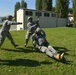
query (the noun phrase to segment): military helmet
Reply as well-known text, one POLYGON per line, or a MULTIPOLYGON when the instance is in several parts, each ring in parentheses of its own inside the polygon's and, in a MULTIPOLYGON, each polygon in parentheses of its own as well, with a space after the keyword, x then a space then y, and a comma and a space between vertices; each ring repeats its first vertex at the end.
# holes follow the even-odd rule
POLYGON ((36 32, 41 32, 41 28, 37 27, 36 32))
POLYGON ((13 18, 13 16, 12 15, 8 15, 6 18, 6 19, 13 18))
POLYGON ((27 20, 28 21, 30 19, 32 19, 32 17, 28 17, 27 20))

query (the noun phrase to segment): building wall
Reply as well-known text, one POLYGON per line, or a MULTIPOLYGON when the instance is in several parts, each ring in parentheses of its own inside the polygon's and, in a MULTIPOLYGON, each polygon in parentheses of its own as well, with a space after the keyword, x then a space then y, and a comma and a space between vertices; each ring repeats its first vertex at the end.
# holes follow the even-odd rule
POLYGON ((66 27, 67 19, 65 18, 58 18, 57 28, 58 27, 66 27))
POLYGON ((40 17, 40 22, 39 23, 42 28, 47 28, 52 27, 56 27, 56 18, 52 18, 48 19, 48 17, 44 18, 45 17, 41 18, 40 17))
POLYGON ((24 14, 24 11, 21 9, 17 11, 17 22, 22 22, 22 24, 21 25, 17 25, 17 30, 23 30, 24 28, 24 16, 23 18, 24 14))
MULTIPOLYGON (((43 15, 39 17, 39 21, 40 27, 45 28, 52 27, 56 27, 56 23, 57 17, 51 17, 51 13, 52 14, 51 12, 49 17, 44 17, 44 13, 50 13, 48 12, 43 11, 42 14, 43 15)), ((27 19, 28 17, 25 13, 25 29, 27 29, 27 19)), ((33 17, 32 15, 33 19, 33 20, 37 20, 37 17, 39 16, 35 16, 35 12, 37 11, 33 11, 33 17)))
POLYGON ((66 19, 58 18, 57 19, 57 14, 55 12, 45 11, 40 11, 28 9, 21 9, 17 11, 17 21, 19 21, 23 23, 22 25, 18 26, 17 25, 17 30, 23 29, 27 29, 27 23, 28 21, 27 20, 28 16, 31 16, 29 15, 27 15, 26 11, 32 11, 33 15, 32 16, 33 20, 37 20, 38 15, 37 17, 36 14, 36 12, 41 12, 42 14, 39 18, 39 23, 41 28, 45 28, 58 27, 65 27, 66 25, 66 19), (45 16, 44 17, 44 13, 49 13, 50 14, 49 17, 45 16))
POLYGON ((17 25, 11 25, 10 31, 17 30, 17 25))

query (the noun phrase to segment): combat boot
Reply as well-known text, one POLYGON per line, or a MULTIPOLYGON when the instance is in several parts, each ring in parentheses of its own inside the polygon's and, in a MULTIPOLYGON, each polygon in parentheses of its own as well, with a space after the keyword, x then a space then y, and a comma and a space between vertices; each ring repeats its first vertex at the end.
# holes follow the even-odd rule
POLYGON ((60 53, 59 55, 58 53, 54 55, 54 58, 58 60, 60 60, 60 53))
POLYGON ((60 59, 63 59, 64 55, 64 54, 63 52, 60 56, 60 59))
POLYGON ((16 44, 14 47, 15 48, 19 46, 19 45, 16 44))
POLYGON ((64 56, 64 53, 60 54, 58 54, 58 53, 54 55, 55 59, 60 60, 62 60, 64 56))

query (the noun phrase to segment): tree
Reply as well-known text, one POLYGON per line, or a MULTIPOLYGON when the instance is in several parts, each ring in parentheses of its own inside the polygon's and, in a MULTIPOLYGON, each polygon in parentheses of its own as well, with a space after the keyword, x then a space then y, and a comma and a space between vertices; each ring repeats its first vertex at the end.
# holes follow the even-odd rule
POLYGON ((17 10, 19 10, 21 8, 27 8, 27 3, 23 0, 22 0, 20 5, 20 2, 16 2, 14 9, 14 19, 16 22, 16 14, 17 10))
POLYGON ((37 10, 42 10, 42 0, 36 0, 36 5, 35 5, 37 10))
POLYGON ((21 8, 27 8, 27 3, 23 0, 21 2, 21 8))
POLYGON ((73 13, 73 9, 72 8, 68 8, 68 13, 74 14, 73 13))
POLYGON ((52 11, 56 12, 55 11, 55 9, 57 8, 53 7, 52 6, 52 11))
POLYGON ((42 10, 47 10, 47 0, 42 0, 42 10))
POLYGON ((56 0, 56 13, 58 13, 58 17, 63 18, 67 18, 68 14, 69 1, 70 0, 56 0))
POLYGON ((47 0, 47 10, 50 11, 52 10, 52 0, 47 0))
POLYGON ((52 0, 36 0, 36 9, 41 10, 46 10, 51 11, 52 9, 52 0))
POLYGON ((20 8, 20 2, 16 2, 14 10, 14 17, 16 21, 16 14, 17 10, 21 9, 20 8))
POLYGON ((52 9, 52 0, 42 0, 42 10, 46 10, 51 11, 52 9))
POLYGON ((73 9, 74 21, 73 27, 76 27, 76 0, 73 0, 73 9))

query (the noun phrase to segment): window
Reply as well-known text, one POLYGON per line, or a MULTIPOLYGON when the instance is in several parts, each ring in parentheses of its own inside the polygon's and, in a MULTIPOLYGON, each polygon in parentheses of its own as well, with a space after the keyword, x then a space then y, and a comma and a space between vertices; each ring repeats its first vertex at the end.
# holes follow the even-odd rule
POLYGON ((49 13, 44 13, 44 14, 45 17, 49 17, 50 16, 49 13))
POLYGON ((26 11, 26 15, 31 16, 33 15, 33 12, 31 11, 26 11))
POLYGON ((56 17, 56 14, 51 14, 52 17, 56 17))
POLYGON ((36 11, 35 16, 42 16, 42 13, 41 12, 37 12, 36 11))

